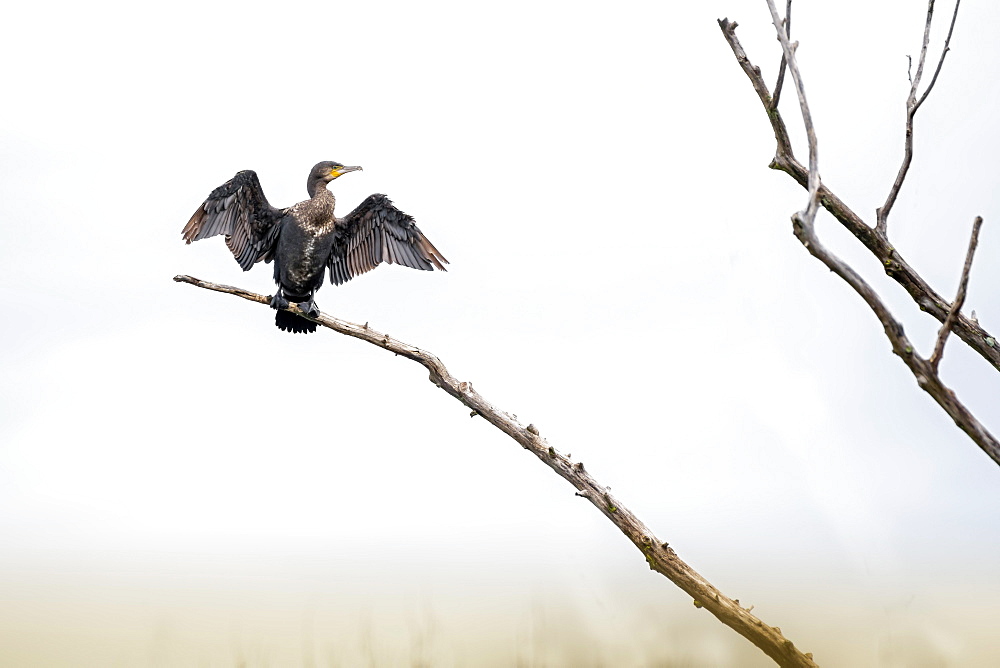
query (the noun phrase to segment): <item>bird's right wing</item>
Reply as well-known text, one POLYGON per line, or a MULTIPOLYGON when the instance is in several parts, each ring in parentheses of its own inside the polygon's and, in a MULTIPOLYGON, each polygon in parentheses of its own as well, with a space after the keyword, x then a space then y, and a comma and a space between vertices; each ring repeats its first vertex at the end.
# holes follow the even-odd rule
POLYGON ((449 262, 420 231, 412 217, 396 208, 384 194, 373 194, 342 219, 338 220, 337 233, 328 263, 331 281, 338 285, 369 271, 381 263, 397 263, 414 269, 447 271, 443 265, 449 262))
POLYGON ((245 170, 238 173, 223 185, 215 189, 193 215, 182 231, 183 238, 187 243, 220 234, 226 234, 226 243, 239 264, 245 271, 261 260, 270 260, 280 227, 279 223, 287 210, 275 208, 268 203, 255 172, 251 170, 245 170))

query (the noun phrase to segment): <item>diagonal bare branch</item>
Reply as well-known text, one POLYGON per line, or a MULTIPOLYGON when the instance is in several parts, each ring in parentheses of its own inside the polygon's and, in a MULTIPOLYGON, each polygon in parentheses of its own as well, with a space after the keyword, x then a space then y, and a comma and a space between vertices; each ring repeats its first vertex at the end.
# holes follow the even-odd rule
POLYGON ((965 302, 969 277, 974 256, 978 243, 978 238, 983 219, 977 216, 975 220, 956 298, 938 334, 934 350, 929 361, 936 373, 943 354, 945 343, 957 316, 965 302))
MULTIPOLYGON (((779 72, 775 86, 772 103, 770 108, 775 110, 778 106, 787 64, 785 55, 783 51, 779 68, 779 72)), ((790 39, 791 25, 791 12, 792 0, 787 0, 786 5, 785 18, 783 23, 785 36, 790 39)))
MULTIPOLYGON (((942 383, 937 372, 937 363, 923 359, 915 352, 902 327, 872 288, 849 266, 823 247, 816 235, 813 224, 820 196, 820 180, 818 170, 818 144, 795 55, 795 49, 785 35, 773 0, 766 0, 798 94, 803 122, 807 132, 810 161, 808 176, 809 198, 807 208, 792 215, 794 233, 807 250, 851 286, 868 305, 880 321, 893 349, 911 371, 919 384, 996 464, 1000 464, 1000 443, 956 397, 954 393, 942 383)), ((945 337, 961 306, 960 300, 956 300, 945 320, 942 330, 945 337)), ((732 46, 736 35, 720 20, 720 26, 732 46)), ((965 274, 970 267, 974 245, 970 245, 965 274)), ((777 117, 777 110, 769 108, 769 117, 777 117)), ((974 240, 977 239, 980 220, 974 228, 974 240)), ((743 67, 745 71, 759 73, 759 69, 743 67)), ((961 298, 964 302, 964 289, 960 288, 961 298)), ((939 345, 943 346, 943 338, 939 338, 939 345)))
POLYGON ((956 0, 956 3, 953 14, 943 48, 934 73, 931 80, 927 88, 921 96, 915 103, 915 109, 919 108, 932 90, 942 69, 946 55, 950 50, 950 41, 952 37, 957 18, 959 8, 961 0, 956 0))
POLYGON ((778 38, 783 50, 783 55, 794 82, 807 135, 809 154, 809 167, 808 190, 809 196, 806 208, 799 215, 803 224, 812 225, 819 206, 819 191, 821 183, 818 167, 818 143, 808 104, 806 99, 803 81, 795 57, 795 51, 798 45, 792 45, 785 30, 773 0, 766 0, 778 38))
POLYGON ((1000 465, 1000 443, 957 398, 954 392, 941 381, 935 365, 919 356, 905 334, 902 326, 894 317, 872 288, 849 266, 824 248, 816 237, 811 226, 801 225, 796 214, 793 218, 795 235, 811 254, 844 280, 864 299, 881 323, 894 353, 900 357, 914 376, 919 387, 929 394, 955 422, 994 462, 1000 465))
MULTIPOLYGON (((903 287, 920 309, 943 323, 951 309, 951 304, 932 289, 885 237, 879 234, 833 192, 821 185, 819 192, 821 205, 875 256, 888 276, 903 287)), ((757 66, 750 61, 735 32, 738 24, 721 18, 718 23, 740 66, 750 81, 766 113, 776 140, 776 152, 770 167, 786 173, 803 187, 808 187, 808 171, 794 156, 786 126, 780 112, 771 105, 771 96, 757 66)), ((1000 340, 982 327, 977 321, 958 314, 952 328, 952 332, 979 354, 998 371, 1000 371, 1000 340)))
POLYGON ((934 9, 934 0, 929 0, 922 45, 916 74, 911 80, 911 88, 906 103, 906 117, 903 161, 883 206, 876 210, 876 232, 883 237, 887 237, 887 219, 900 191, 912 161, 913 151, 913 121, 916 113, 927 97, 936 82, 943 65, 945 57, 950 49, 950 41, 954 28, 961 0, 956 0, 955 6, 948 34, 932 80, 922 95, 917 99, 918 88, 924 69, 934 9))
POLYGON ((908 97, 907 105, 910 106, 915 102, 916 94, 922 75, 926 59, 926 55, 929 43, 930 33, 932 23, 935 0, 929 0, 922 43, 917 68, 916 75, 910 79, 911 87, 910 93, 908 97))
MULTIPOLYGON (((322 314, 317 318, 310 318, 293 303, 287 310, 307 318, 339 333, 354 337, 419 363, 428 370, 430 381, 509 436, 576 488, 578 496, 586 498, 640 550, 651 569, 660 573, 693 598, 696 606, 708 610, 721 621, 754 644, 781 666, 791 668, 817 668, 810 654, 802 652, 783 636, 779 628, 769 626, 741 606, 738 600, 730 599, 679 558, 674 550, 656 537, 636 516, 585 470, 582 462, 574 462, 546 442, 534 425, 524 426, 509 414, 496 408, 474 390, 471 383, 455 379, 437 356, 372 329, 322 314)), ((269 304, 269 297, 235 287, 208 282, 185 275, 178 275, 172 280, 215 291, 230 294, 265 305, 269 304)))
POLYGON ((777 144, 776 157, 784 155, 790 157, 794 156, 789 135, 783 120, 763 79, 760 68, 752 64, 735 34, 738 22, 731 22, 727 19, 720 19, 718 22, 723 33, 730 45, 738 62, 750 80, 770 120, 777 144))

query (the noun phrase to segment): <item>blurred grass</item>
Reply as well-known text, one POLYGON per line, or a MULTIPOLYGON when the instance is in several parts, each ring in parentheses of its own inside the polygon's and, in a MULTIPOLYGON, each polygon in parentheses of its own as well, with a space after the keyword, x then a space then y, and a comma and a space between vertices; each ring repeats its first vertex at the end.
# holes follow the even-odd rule
MULTIPOLYGON (((366 559, 347 558, 336 551, 298 554, 257 547, 234 553, 144 551, 134 548, 117 552, 65 552, 57 559, 43 554, 0 565, 0 667, 81 668, 97 667, 282 666, 603 667, 769 667, 774 665, 752 645, 713 618, 665 580, 641 568, 621 569, 614 560, 525 562, 510 555, 501 563, 482 564, 457 549, 438 561, 402 560, 387 548, 366 559)), ((911 577, 900 572, 897 583, 886 576, 811 582, 807 574, 758 569, 742 572, 736 593, 766 621, 779 626, 800 647, 814 654, 819 665, 886 668, 995 667, 1000 653, 1000 636, 995 629, 998 578, 986 582, 975 568, 911 577)))
MULTIPOLYGON (((544 587, 514 592, 496 585, 493 592, 426 591, 419 596, 389 594, 380 587, 370 597, 354 593, 341 597, 327 590, 265 578, 222 590, 210 582, 201 590, 190 589, 190 581, 172 589, 141 581, 108 583, 110 587, 55 582, 48 588, 37 582, 28 599, 14 591, 0 602, 0 666, 55 667, 124 666, 356 667, 360 666, 607 667, 753 667, 773 665, 750 644, 676 596, 657 601, 646 592, 619 592, 622 596, 544 587)), ((841 607, 804 610, 791 621, 787 610, 778 615, 796 624, 791 637, 816 654, 821 666, 895 667, 996 666, 998 644, 985 603, 981 609, 958 606, 944 612, 953 624, 968 624, 960 635, 934 624, 927 615, 884 611, 877 628, 871 615, 841 607)))

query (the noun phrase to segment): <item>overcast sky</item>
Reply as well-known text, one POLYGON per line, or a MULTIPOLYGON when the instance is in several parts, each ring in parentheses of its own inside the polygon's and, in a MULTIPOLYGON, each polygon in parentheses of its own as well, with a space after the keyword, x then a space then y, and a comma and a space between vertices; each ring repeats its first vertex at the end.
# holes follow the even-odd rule
MULTIPOLYGON (((251 4, 210 0, 193 3, 20 3, 7 9, 0 51, 0 284, 7 312, 0 325, 0 580, 11 594, 0 604, 0 662, 177 664, 223 656, 290 666, 368 651, 386 666, 420 646, 437 665, 462 665, 491 646, 496 663, 559 661, 553 619, 592 639, 590 660, 635 666, 654 659, 768 666, 766 659, 662 579, 612 526, 539 462, 429 383, 420 366, 327 330, 308 337, 279 332, 265 307, 170 281, 178 273, 272 294, 270 265, 242 272, 219 237, 184 246, 179 231, 208 193, 241 169, 255 169, 270 203, 285 207, 304 198, 306 173, 321 159, 365 167, 331 184, 342 216, 373 191, 389 194, 451 262, 447 274, 386 267, 317 294, 319 308, 436 353, 456 376, 580 461, 699 572, 828 665, 985 665, 1000 649, 989 623, 1000 594, 1000 470, 920 391, 862 300, 806 253, 791 233, 790 217, 806 196, 786 175, 767 169, 775 145, 765 115, 715 22, 728 15, 753 61, 773 82, 780 56, 764 2, 384 2, 251 4), (268 636, 251 652, 234 628, 255 629, 268 636), (436 619, 436 640, 413 629, 436 619), (185 626, 197 609, 204 639, 185 626)), ((915 163, 888 224, 893 245, 941 294, 954 295, 974 215, 986 219, 966 305, 992 333, 1000 332, 1000 199, 997 194, 1000 5, 963 4, 944 72, 916 120, 915 163)), ((890 187, 901 159, 907 54, 918 54, 925 10, 915 2, 849 0, 797 5, 792 26, 820 141, 820 170, 826 184, 869 221, 890 187)), ((837 223, 824 216, 819 235, 878 288, 926 356, 937 328, 837 223)), ((946 381, 994 433, 1000 433, 1000 376, 954 339, 941 366, 946 381)), ((787 90, 782 107, 805 160, 794 97, 787 90)), ((951 5, 939 7, 930 57, 939 52, 951 5)))

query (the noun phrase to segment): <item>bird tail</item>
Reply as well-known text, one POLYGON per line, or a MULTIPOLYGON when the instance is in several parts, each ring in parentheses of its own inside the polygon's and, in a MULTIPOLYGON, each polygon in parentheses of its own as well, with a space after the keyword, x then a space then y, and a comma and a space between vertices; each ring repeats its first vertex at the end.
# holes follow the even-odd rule
POLYGON ((278 328, 284 331, 295 333, 311 333, 316 331, 317 323, 285 310, 277 310, 275 317, 275 323, 278 328))

